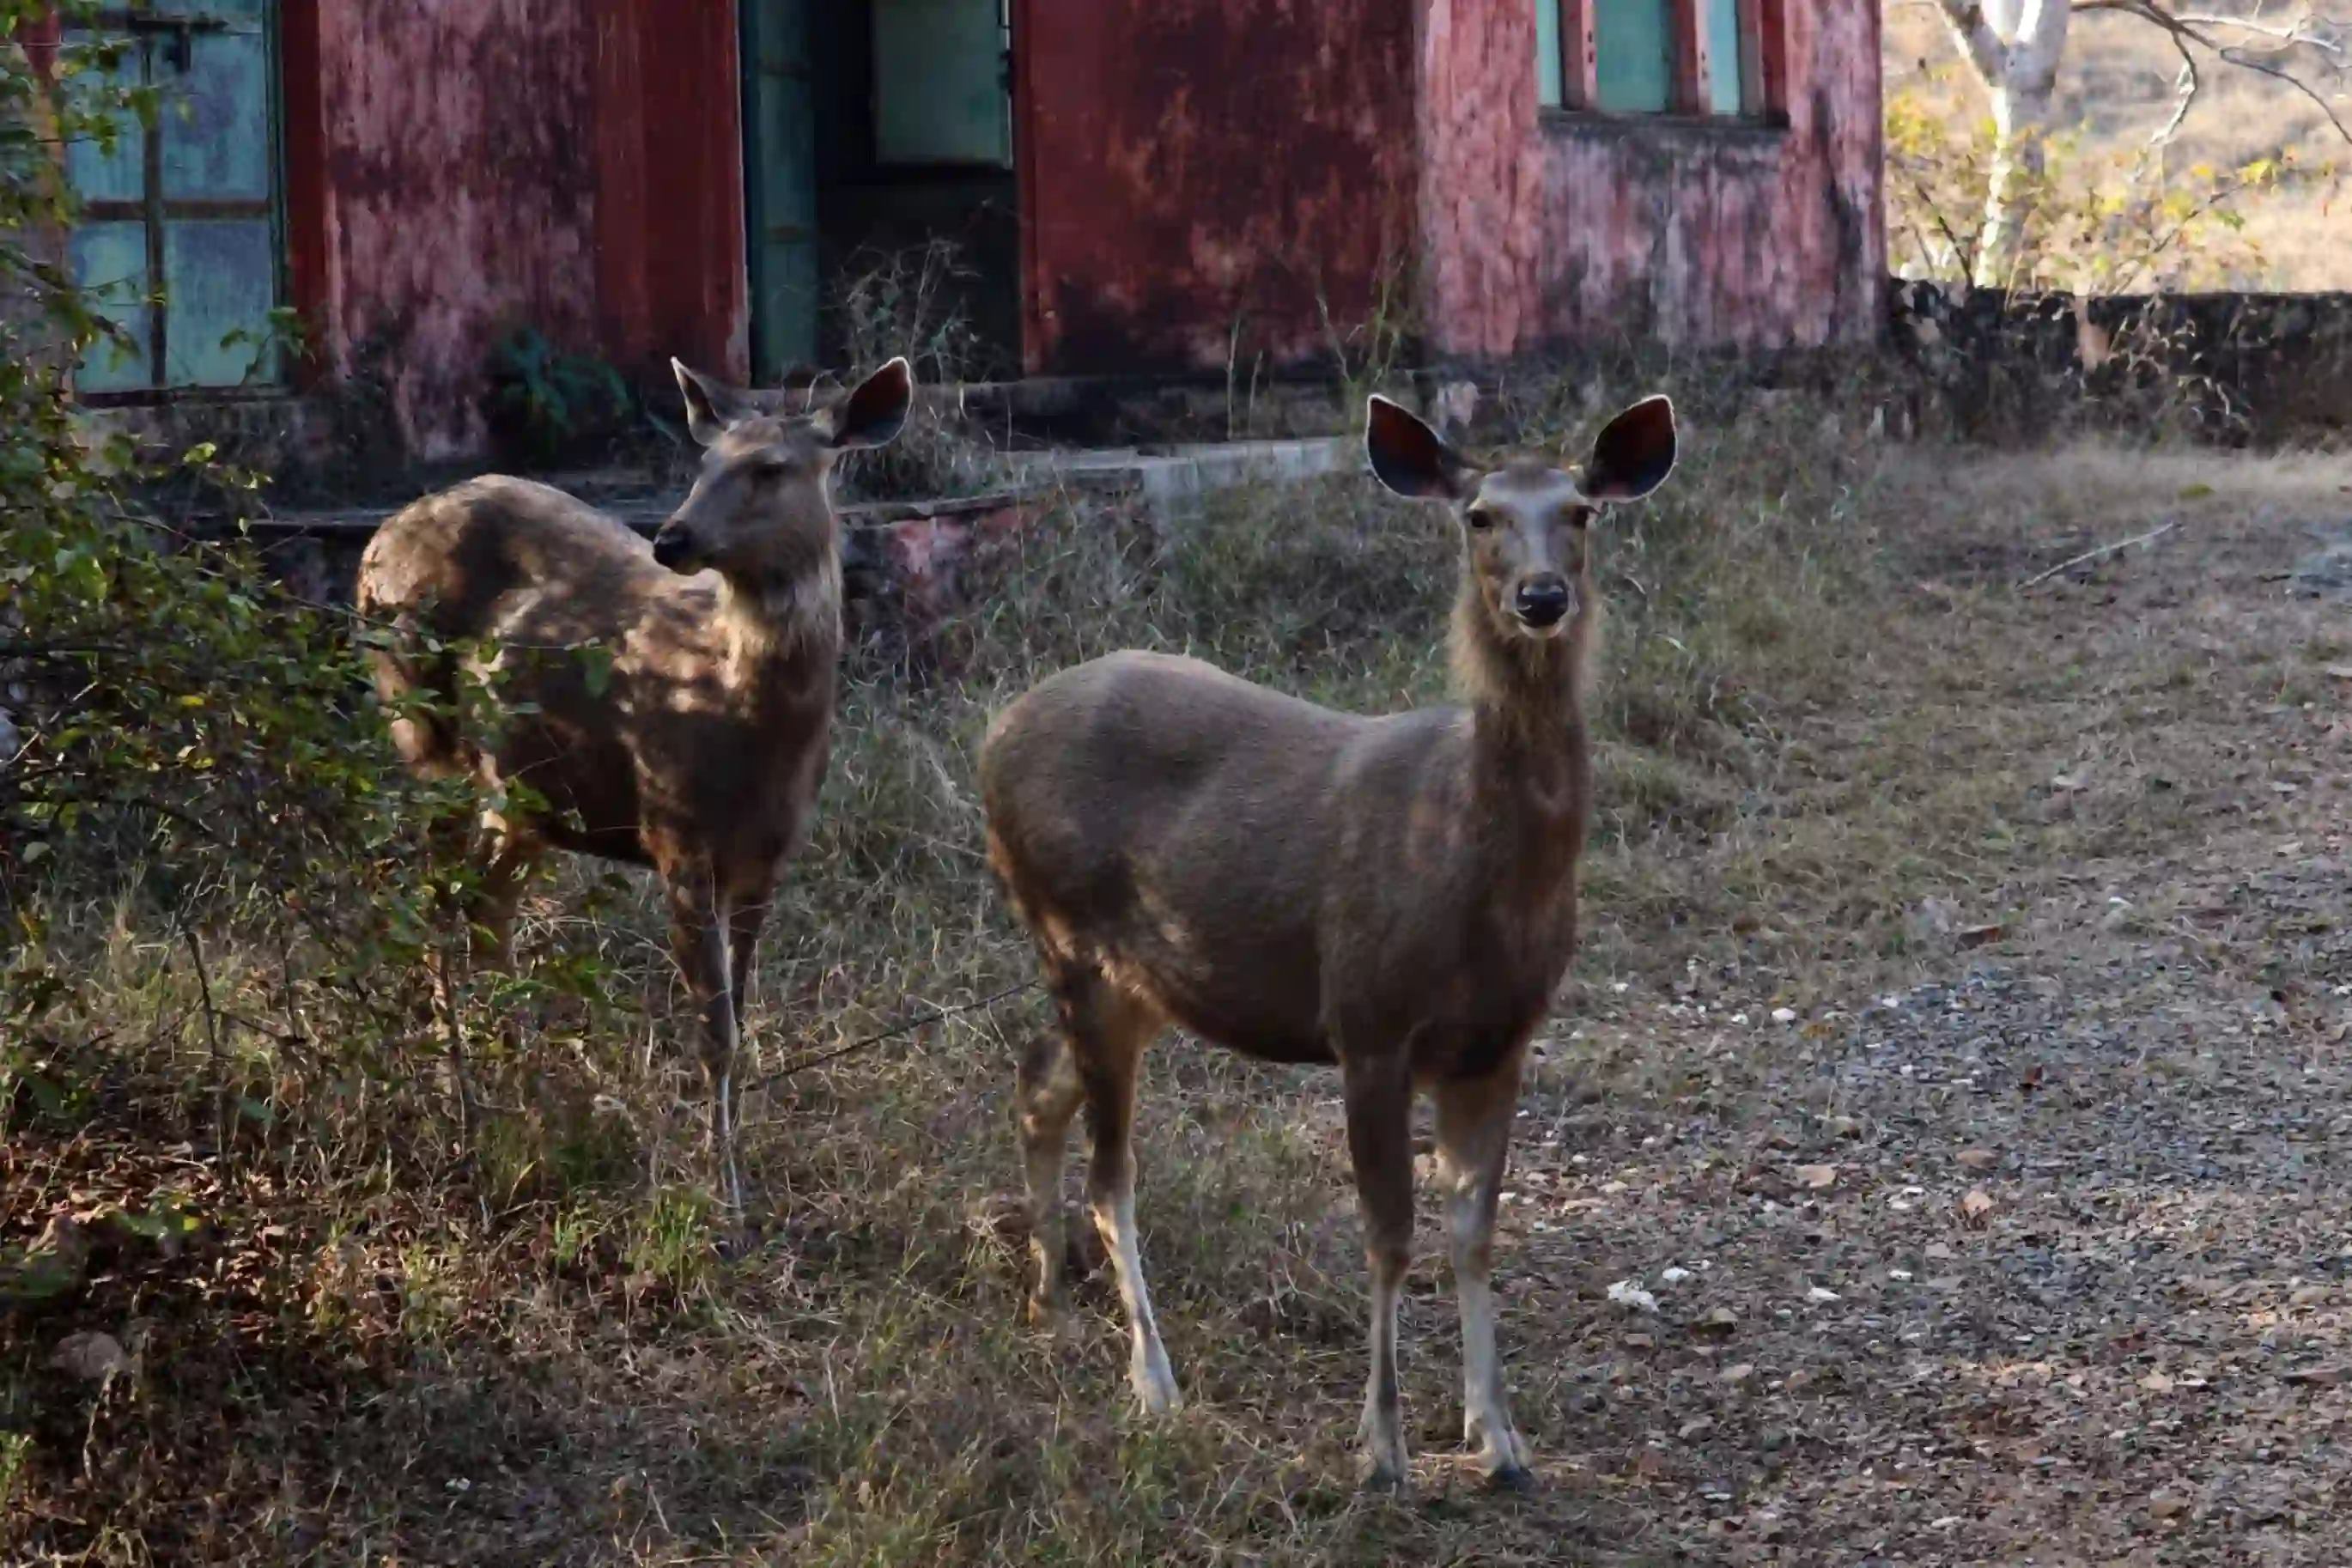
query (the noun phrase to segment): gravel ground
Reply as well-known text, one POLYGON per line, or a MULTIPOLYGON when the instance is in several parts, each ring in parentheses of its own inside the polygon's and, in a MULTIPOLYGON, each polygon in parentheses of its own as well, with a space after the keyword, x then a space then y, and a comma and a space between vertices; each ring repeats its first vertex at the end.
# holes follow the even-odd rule
POLYGON ((2174 552, 2089 568, 2048 601, 2022 602, 2002 634, 2017 695, 2076 656, 2100 673, 2079 700, 2046 689, 2063 721, 2052 774, 2016 811, 2063 826, 2081 816, 2081 858, 1993 866, 1975 892, 1982 921, 1931 900, 1915 913, 1906 983, 1872 985, 1834 966, 1793 987, 1784 974, 1696 968, 1664 993, 1641 980, 1590 985, 1545 1055, 1509 1210, 1518 1324, 1556 1318, 1565 1364, 1521 1371, 1523 1387, 1558 1379, 1568 1421, 1541 1438, 1592 1492, 1616 1545, 1724 1563, 2352 1563, 2352 837, 2345 806, 2352 763, 2347 616, 2352 521, 2271 504, 2210 521, 2174 552), (2184 649, 2209 676, 2189 700, 2144 700, 2184 649))

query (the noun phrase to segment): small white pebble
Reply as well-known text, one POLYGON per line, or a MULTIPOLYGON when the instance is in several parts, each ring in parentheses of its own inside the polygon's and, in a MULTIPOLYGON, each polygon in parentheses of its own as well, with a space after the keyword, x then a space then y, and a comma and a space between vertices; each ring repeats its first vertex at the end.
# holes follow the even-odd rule
POLYGON ((1662 1282, 1670 1285, 1679 1284, 1694 1277, 1691 1271, 1678 1266, 1670 1266, 1661 1272, 1662 1282))
POLYGON ((1896 1268, 1888 1270, 1890 1279, 1899 1282, 1907 1282, 1913 1279, 1914 1276, 1912 1270, 1896 1268))
POLYGON ((1809 1303, 1821 1304, 1839 1301, 1843 1299, 1840 1294, 1819 1286, 1813 1286, 1807 1291, 1806 1300, 1809 1303))
POLYGON ((1799 1016, 1792 1008, 1781 1007, 1773 1010, 1771 1016, 1775 1023, 1785 1025, 1795 1022, 1799 1016))
POLYGON ((1732 1025, 1744 1026, 1749 1023, 1748 1016, 1744 1011, 1734 1015, 1731 1019, 1732 1025))
POLYGON ((1655 1296, 1629 1279, 1614 1282, 1607 1288, 1607 1297, 1612 1302, 1632 1310, 1654 1313, 1659 1308, 1655 1296))
POLYGON ((1630 983, 1621 981, 1613 984, 1612 989, 1614 994, 1622 994, 1630 991, 1630 983))

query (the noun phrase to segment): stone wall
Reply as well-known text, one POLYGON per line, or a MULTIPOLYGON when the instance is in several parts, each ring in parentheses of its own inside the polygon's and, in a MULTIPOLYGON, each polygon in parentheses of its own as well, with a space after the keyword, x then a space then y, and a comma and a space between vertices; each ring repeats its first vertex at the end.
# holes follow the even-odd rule
POLYGON ((1923 417, 1978 438, 2008 439, 2078 429, 2183 435, 2238 444, 2273 445, 2341 440, 2352 433, 2352 292, 2294 294, 2226 293, 2085 298, 2068 295, 2014 295, 1905 280, 1892 290, 1890 348, 1917 377, 1923 417))

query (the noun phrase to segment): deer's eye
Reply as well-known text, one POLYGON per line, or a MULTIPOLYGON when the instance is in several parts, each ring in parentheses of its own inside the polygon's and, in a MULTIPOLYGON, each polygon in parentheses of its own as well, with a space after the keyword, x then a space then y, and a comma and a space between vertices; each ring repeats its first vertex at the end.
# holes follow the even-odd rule
POLYGON ((1492 512, 1486 509, 1474 507, 1465 513, 1466 525, 1474 531, 1483 531, 1493 527, 1496 520, 1492 512))

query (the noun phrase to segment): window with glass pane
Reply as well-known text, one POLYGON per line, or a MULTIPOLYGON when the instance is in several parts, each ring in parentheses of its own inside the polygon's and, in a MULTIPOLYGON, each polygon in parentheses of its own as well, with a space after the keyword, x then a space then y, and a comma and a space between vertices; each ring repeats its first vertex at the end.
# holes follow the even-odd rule
POLYGON ((1735 117, 1748 110, 1743 93, 1748 42, 1743 36, 1741 21, 1742 0, 1704 0, 1704 26, 1706 35, 1707 72, 1706 89, 1708 113, 1735 117))
POLYGON ((1562 24, 1560 0, 1536 0, 1538 105, 1547 108, 1560 108, 1566 100, 1562 24))
POLYGON ((93 32, 70 34, 74 43, 118 43, 117 86, 153 88, 160 106, 152 124, 125 123, 110 150, 90 142, 68 149, 68 174, 84 202, 84 220, 70 242, 73 266, 123 337, 92 345, 78 373, 78 384, 87 392, 123 392, 173 387, 230 387, 273 380, 278 367, 268 347, 268 316, 280 298, 269 0, 156 0, 144 7, 100 10, 93 32))
POLYGON ((1729 118, 1759 114, 1766 110, 1760 87, 1759 29, 1768 0, 1534 0, 1538 104, 1547 109, 1591 109, 1615 114, 1694 114, 1729 118))
POLYGON ((1594 106, 1608 113, 1665 112, 1672 106, 1674 56, 1671 0, 1592 0, 1595 66, 1594 106))
POLYGON ((1009 81, 1010 19, 1007 0, 877 0, 872 8, 876 159, 887 164, 973 164, 1010 168, 1013 161, 1009 81))

